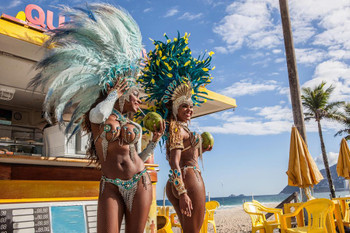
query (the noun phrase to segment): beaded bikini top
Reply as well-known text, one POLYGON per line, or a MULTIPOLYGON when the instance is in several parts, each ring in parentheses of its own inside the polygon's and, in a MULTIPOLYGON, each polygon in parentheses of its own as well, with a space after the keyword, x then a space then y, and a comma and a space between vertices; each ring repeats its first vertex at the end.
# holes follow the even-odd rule
MULTIPOLYGON (((201 148, 201 137, 198 133, 190 131, 187 124, 188 123, 176 121, 171 121, 169 127, 169 133, 167 151, 167 158, 169 161, 170 152, 171 150, 176 149, 181 149, 182 151, 183 152, 190 149, 191 148, 196 148, 194 149, 201 148), (183 144, 183 140, 181 136, 181 128, 183 128, 189 135, 190 145, 185 148, 183 144)), ((201 155, 201 150, 200 153, 201 155)))
MULTIPOLYGON (((129 145, 130 149, 130 158, 134 161, 134 149, 136 144, 140 143, 142 129, 140 125, 132 121, 126 117, 121 114, 117 109, 113 109, 112 113, 116 118, 115 120, 119 122, 120 126, 116 126, 111 124, 101 124, 101 127, 103 127, 103 130, 101 134, 95 138, 95 143, 100 138, 102 138, 102 145, 104 161, 106 160, 108 145, 108 143, 118 141, 120 145, 129 145), (111 138, 107 139, 107 134, 111 134, 111 138)), ((135 147, 139 148, 140 146, 135 147)))

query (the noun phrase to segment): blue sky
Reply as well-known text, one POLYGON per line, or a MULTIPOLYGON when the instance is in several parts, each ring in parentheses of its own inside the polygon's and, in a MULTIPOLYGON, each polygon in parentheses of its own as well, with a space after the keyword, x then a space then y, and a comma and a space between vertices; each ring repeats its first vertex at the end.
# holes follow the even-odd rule
MULTIPOLYGON (((132 0, 126 1, 117 1, 107 0, 109 4, 119 5, 128 10, 139 24, 143 37, 143 42, 147 51, 153 49, 150 39, 163 39, 163 34, 167 33, 171 37, 175 37, 178 29, 181 33, 190 32, 189 44, 195 56, 206 50, 216 52, 211 63, 217 67, 212 73, 214 79, 207 89, 235 98, 238 106, 235 111, 230 110, 195 119, 191 122, 191 128, 197 131, 210 131, 216 140, 213 150, 204 154, 204 166, 203 175, 207 190, 214 196, 226 196, 232 194, 274 194, 280 192, 287 183, 286 171, 288 166, 289 147, 291 127, 293 123, 289 92, 288 78, 278 0, 215 1, 211 0, 173 1, 163 0, 141 1, 132 0)), ((313 87, 323 80, 336 87, 332 100, 340 100, 349 101, 350 87, 350 2, 346 0, 330 1, 326 0, 289 1, 300 83, 301 87, 313 87)), ((0 0, 0 12, 14 16, 28 4, 37 4, 45 11, 50 10, 55 12, 54 21, 58 19, 55 5, 62 4, 77 6, 81 1, 73 0, 69 1, 47 0, 34 1, 22 0, 6 1, 0 0)), ((322 121, 325 143, 331 165, 336 164, 341 138, 332 136, 342 127, 335 123, 322 121)), ((321 170, 323 165, 316 122, 306 122, 307 138, 310 151, 321 170)), ((156 161, 160 166, 157 188, 157 198, 161 199, 169 167, 164 154, 156 150, 156 161)))

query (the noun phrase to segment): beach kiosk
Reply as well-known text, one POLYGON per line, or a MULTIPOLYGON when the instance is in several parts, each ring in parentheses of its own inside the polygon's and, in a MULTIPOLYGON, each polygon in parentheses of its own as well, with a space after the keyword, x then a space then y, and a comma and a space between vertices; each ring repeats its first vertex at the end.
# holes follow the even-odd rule
MULTIPOLYGON (((67 139, 57 126, 48 127, 41 110, 44 97, 44 93, 26 89, 27 83, 36 73, 33 67, 37 61, 41 59, 45 51, 40 47, 47 38, 44 25, 35 25, 32 17, 27 17, 31 10, 40 11, 41 7, 31 4, 26 7, 26 14, 22 11, 15 17, 2 14, 0 21, 0 164, 0 232, 53 232, 57 233, 66 232, 96 232, 96 220, 97 200, 99 189, 100 171, 85 158, 85 147, 86 136, 78 133, 75 138, 67 143, 67 139)), ((195 109, 196 117, 236 107, 235 100, 211 91, 207 91, 212 100, 204 104, 200 109, 195 109)), ((145 232, 151 233, 156 232, 156 187, 158 166, 151 157, 146 165, 153 185, 153 200, 145 232)), ((47 20, 51 19, 51 25, 46 21, 47 26, 52 27, 52 12, 47 11, 47 20)), ((70 119, 68 113, 65 119, 70 119)))

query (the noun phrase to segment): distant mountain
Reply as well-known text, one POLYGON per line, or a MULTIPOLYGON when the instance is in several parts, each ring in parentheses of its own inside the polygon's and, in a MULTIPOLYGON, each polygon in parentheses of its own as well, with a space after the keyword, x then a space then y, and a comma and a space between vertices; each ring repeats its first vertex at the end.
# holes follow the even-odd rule
MULTIPOLYGON (((336 191, 342 191, 346 189, 345 186, 345 180, 343 177, 339 177, 337 174, 336 169, 336 164, 330 167, 330 169, 332 178, 335 188, 336 191)), ((314 186, 314 192, 328 192, 329 190, 329 186, 327 178, 325 169, 320 170, 320 171, 324 178, 324 179, 320 181, 320 183, 314 186)), ((286 194, 290 194, 294 192, 299 192, 299 187, 289 186, 287 185, 280 193, 286 194)))

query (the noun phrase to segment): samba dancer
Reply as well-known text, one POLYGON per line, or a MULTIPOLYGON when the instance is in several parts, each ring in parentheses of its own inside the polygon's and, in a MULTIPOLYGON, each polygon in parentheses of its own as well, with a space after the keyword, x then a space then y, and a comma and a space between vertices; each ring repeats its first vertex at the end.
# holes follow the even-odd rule
POLYGON ((63 123, 62 114, 74 107, 73 115, 64 133, 73 135, 81 129, 90 133, 88 153, 90 158, 100 165, 102 174, 98 204, 97 229, 98 233, 119 232, 124 215, 126 232, 135 233, 140 233, 144 231, 152 199, 152 190, 150 178, 145 168, 144 162, 152 154, 158 140, 162 136, 165 126, 164 122, 158 131, 155 129, 152 139, 141 153, 141 143, 142 127, 128 118, 126 114, 138 112, 140 102, 140 91, 136 83, 136 78, 140 70, 141 51, 142 47, 139 27, 130 15, 125 11, 106 4, 91 4, 84 8, 63 8, 71 20, 62 27, 50 32, 50 40, 46 43, 55 45, 46 58, 39 62, 37 67, 43 70, 31 81, 30 86, 50 86, 44 104, 44 111, 48 114, 53 107, 56 117, 59 122, 63 123))
MULTIPOLYGON (((155 47, 154 51, 148 52, 149 59, 147 64, 143 71, 143 75, 138 79, 143 85, 148 98, 145 100, 154 102, 156 111, 164 117, 168 122, 168 126, 166 132, 166 142, 167 158, 171 168, 167 185, 166 190, 168 198, 174 207, 179 218, 184 233, 198 233, 202 225, 205 211, 205 189, 204 184, 198 164, 198 160, 202 155, 202 145, 201 136, 188 128, 188 124, 193 114, 193 106, 205 102, 206 98, 201 96, 207 95, 199 89, 212 81, 209 74, 211 58, 212 51, 207 58, 202 57, 197 59, 193 58, 190 50, 188 46, 188 37, 187 32, 183 38, 179 36, 172 41, 165 35, 167 42, 154 41, 155 47)), ((208 148, 203 148, 204 152, 212 149, 209 144, 208 148)))

